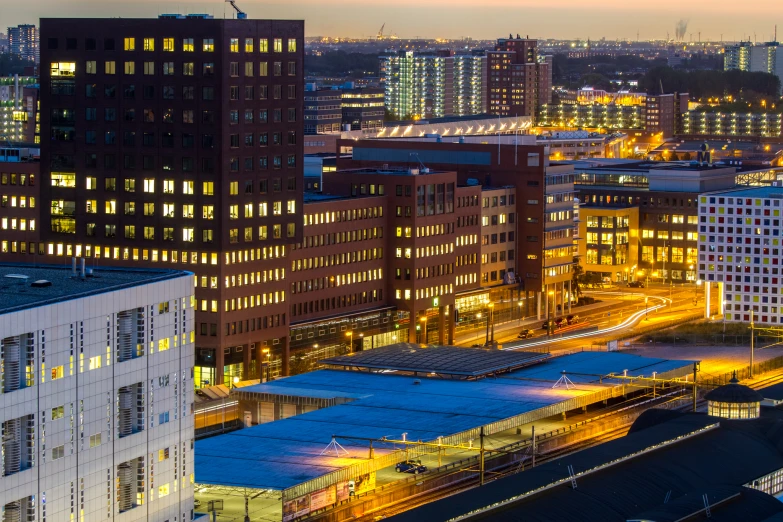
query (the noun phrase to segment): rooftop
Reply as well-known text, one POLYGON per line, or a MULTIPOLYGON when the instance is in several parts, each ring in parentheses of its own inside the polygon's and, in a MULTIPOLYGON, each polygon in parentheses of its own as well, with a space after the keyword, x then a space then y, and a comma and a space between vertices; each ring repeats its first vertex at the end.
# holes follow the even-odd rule
POLYGON ((305 192, 303 198, 303 203, 317 203, 329 201, 348 199, 356 199, 356 197, 343 195, 333 195, 329 194, 317 193, 305 192))
POLYGON ((356 352, 351 354, 322 360, 321 362, 331 366, 391 370, 426 374, 427 373, 473 378, 507 372, 541 362, 549 358, 549 354, 514 351, 506 351, 470 348, 463 348, 452 346, 427 346, 409 343, 398 343, 376 349, 356 352))
POLYGON ((184 271, 160 269, 143 269, 88 267, 93 272, 84 278, 74 277, 70 266, 15 264, 1 263, 0 271, 0 314, 12 312, 118 290, 183 276, 190 273, 184 271))
POLYGON ((411 168, 390 166, 386 168, 369 168, 349 169, 341 170, 340 173, 359 174, 372 174, 381 175, 404 176, 431 175, 436 174, 441 174, 454 171, 435 170, 429 168, 409 167, 411 168))
POLYGON ((773 198, 778 199, 783 198, 783 186, 756 186, 752 187, 742 187, 709 193, 710 196, 719 195, 725 195, 733 197, 762 198, 773 198))
MULTIPOLYGON (((399 438, 406 432, 408 440, 432 441, 441 435, 459 443, 475 438, 483 425, 488 435, 543 418, 616 395, 614 384, 600 383, 599 376, 634 369, 629 375, 650 374, 653 368, 668 365, 681 368, 679 376, 687 375, 691 361, 666 361, 613 352, 584 352, 549 359, 534 367, 513 371, 491 379, 470 380, 401 375, 392 370, 368 372, 364 371, 320 370, 231 391, 242 399, 264 401, 284 398, 286 403, 295 403, 300 398, 308 405, 313 398, 336 405, 195 442, 196 482, 204 484, 283 490, 353 465, 384 466, 367 459, 367 445, 353 445, 346 439, 339 442, 351 453, 341 458, 322 453, 334 435, 371 438, 399 438), (560 378, 562 369, 580 369, 593 375, 573 379, 575 387, 552 386, 560 378)), ((376 460, 395 451, 394 446, 378 444, 376 448, 376 460)), ((457 348, 467 353, 472 349, 457 348)))

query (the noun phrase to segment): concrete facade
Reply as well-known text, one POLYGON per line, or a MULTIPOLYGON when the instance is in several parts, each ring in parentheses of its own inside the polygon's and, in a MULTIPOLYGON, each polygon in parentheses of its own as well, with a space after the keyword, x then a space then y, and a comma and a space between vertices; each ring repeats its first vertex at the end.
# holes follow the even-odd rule
POLYGON ((193 518, 193 421, 194 307, 192 274, 172 271, 162 280, 161 271, 139 274, 130 284, 125 277, 112 287, 90 293, 93 281, 107 282, 115 277, 111 271, 99 269, 85 279, 73 278, 66 268, 33 269, 26 266, 2 267, 2 293, 21 291, 28 295, 47 288, 30 288, 27 280, 8 278, 8 271, 49 279, 54 287, 73 284, 75 293, 23 307, 0 309, 0 330, 2 334, 2 388, 0 396, 0 419, 3 431, 3 451, 0 502, 3 520, 46 521, 185 521, 193 518))

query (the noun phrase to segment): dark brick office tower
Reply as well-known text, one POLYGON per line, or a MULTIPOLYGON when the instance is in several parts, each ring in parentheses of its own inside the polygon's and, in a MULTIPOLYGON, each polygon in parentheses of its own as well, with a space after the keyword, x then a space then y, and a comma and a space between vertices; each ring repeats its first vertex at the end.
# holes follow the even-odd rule
POLYGON ((41 137, 48 141, 41 154, 41 244, 34 250, 57 263, 74 256, 88 258, 88 265, 174 266, 194 272, 196 284, 196 385, 257 376, 263 364, 272 364, 284 375, 288 369, 287 275, 291 245, 301 241, 303 161, 303 21, 250 20, 217 20, 205 15, 164 15, 157 19, 41 19, 41 137))

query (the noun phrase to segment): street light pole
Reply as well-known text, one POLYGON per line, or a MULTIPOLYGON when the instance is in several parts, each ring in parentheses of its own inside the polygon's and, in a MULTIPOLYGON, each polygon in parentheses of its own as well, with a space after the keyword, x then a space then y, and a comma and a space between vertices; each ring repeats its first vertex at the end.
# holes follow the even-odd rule
POLYGON ((554 306, 554 291, 549 291, 547 299, 549 299, 549 296, 553 297, 552 301, 552 308, 547 305, 547 333, 548 337, 551 337, 553 330, 553 325, 551 317, 552 313, 552 309, 554 306))
POLYGON ((490 313, 489 318, 491 325, 490 343, 494 343, 494 303, 490 303, 489 306, 489 311, 490 313))
POLYGON ((486 312, 486 319, 485 324, 486 330, 485 337, 485 341, 484 345, 486 346, 488 344, 489 340, 489 332, 490 316, 491 312, 489 308, 488 308, 486 312))
POLYGON ((520 300, 518 303, 518 307, 519 319, 518 317, 519 324, 521 324, 522 316, 522 304, 523 304, 520 300))
POLYGON ((353 352, 353 331, 351 330, 347 332, 346 331, 346 336, 348 336, 350 338, 349 343, 349 348, 348 352, 349 354, 353 352))
MULTIPOLYGON (((479 322, 481 318, 483 313, 479 312, 476 314, 476 318, 479 322)), ((477 328, 476 330, 476 341, 478 338, 479 333, 478 335, 479 330, 477 328)))
POLYGON ((422 331, 422 335, 423 335, 421 344, 427 344, 428 341, 427 336, 427 317, 423 315, 420 319, 422 331))

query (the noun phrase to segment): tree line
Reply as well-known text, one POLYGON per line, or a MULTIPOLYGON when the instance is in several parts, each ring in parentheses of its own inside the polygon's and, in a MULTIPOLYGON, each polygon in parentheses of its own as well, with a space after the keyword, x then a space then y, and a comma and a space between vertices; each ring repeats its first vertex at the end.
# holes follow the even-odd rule
POLYGON ((722 97, 728 95, 742 99, 755 98, 759 96, 779 97, 781 86, 780 79, 772 74, 760 72, 751 72, 736 70, 723 71, 719 70, 695 70, 689 71, 677 69, 665 66, 651 68, 640 80, 640 89, 652 94, 661 93, 661 89, 666 93, 679 92, 688 93, 692 99, 715 97, 722 97))

